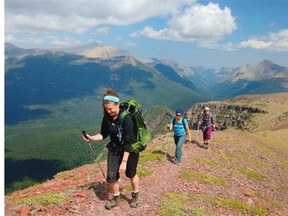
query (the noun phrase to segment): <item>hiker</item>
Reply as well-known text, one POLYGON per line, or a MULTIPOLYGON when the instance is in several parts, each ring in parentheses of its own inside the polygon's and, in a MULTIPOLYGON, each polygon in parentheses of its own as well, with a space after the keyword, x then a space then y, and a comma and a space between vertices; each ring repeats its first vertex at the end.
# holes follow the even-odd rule
POLYGON ((182 109, 177 109, 175 113, 176 113, 176 117, 171 118, 170 122, 167 125, 167 127, 171 132, 173 128, 174 136, 174 141, 176 146, 175 153, 175 158, 174 156, 173 161, 176 165, 177 164, 181 162, 182 152, 182 147, 184 143, 188 140, 190 143, 191 141, 191 136, 187 120, 184 118, 182 109), (188 134, 188 138, 187 140, 187 136, 188 134))
POLYGON ((120 200, 120 193, 118 181, 120 177, 120 173, 125 172, 126 175, 130 180, 132 188, 132 200, 130 204, 129 204, 131 208, 135 208, 138 206, 139 196, 139 179, 137 173, 137 166, 139 158, 139 153, 133 152, 131 150, 131 144, 137 140, 135 128, 132 119, 131 115, 126 115, 123 120, 123 125, 122 134, 117 126, 119 123, 119 117, 123 110, 120 106, 120 102, 118 94, 112 89, 108 89, 104 95, 103 100, 104 117, 102 121, 100 134, 92 135, 86 134, 86 139, 84 136, 83 139, 88 142, 91 141, 99 141, 104 139, 110 136, 110 141, 107 146, 108 150, 107 167, 107 182, 109 186, 111 192, 113 196, 113 199, 105 204, 105 208, 110 210, 114 207, 118 205, 120 200))
POLYGON ((215 118, 210 111, 209 107, 205 107, 199 118, 198 127, 198 131, 200 127, 201 131, 202 129, 203 135, 204 149, 208 149, 209 143, 209 142, 211 138, 212 131, 216 130, 215 129, 215 118))

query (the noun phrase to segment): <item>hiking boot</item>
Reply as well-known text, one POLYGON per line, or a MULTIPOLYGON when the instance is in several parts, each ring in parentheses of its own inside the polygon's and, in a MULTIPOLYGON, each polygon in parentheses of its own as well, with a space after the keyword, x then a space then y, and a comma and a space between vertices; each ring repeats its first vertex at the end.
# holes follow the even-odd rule
POLYGON ((174 164, 178 165, 179 163, 180 165, 180 161, 176 159, 174 160, 174 164))
POLYGON ((139 203, 139 192, 136 193, 132 192, 132 200, 130 204, 130 208, 137 208, 137 207, 139 203))
POLYGON ((109 210, 110 210, 115 207, 118 206, 118 205, 120 201, 120 195, 116 196, 113 196, 113 198, 110 202, 109 200, 105 205, 105 208, 109 210))
POLYGON ((208 149, 208 144, 205 143, 204 145, 204 149, 208 149))

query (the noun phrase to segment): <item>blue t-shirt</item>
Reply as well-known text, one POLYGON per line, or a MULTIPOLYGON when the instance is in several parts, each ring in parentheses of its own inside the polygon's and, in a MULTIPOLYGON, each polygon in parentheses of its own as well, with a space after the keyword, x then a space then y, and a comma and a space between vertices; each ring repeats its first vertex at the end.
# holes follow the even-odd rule
MULTIPOLYGON (((175 121, 175 124, 173 126, 174 135, 178 136, 182 136, 182 135, 186 134, 186 130, 185 127, 188 123, 186 119, 184 117, 184 120, 182 121, 182 118, 180 122, 176 122, 176 118, 174 121, 175 121), (182 122, 185 124, 183 126, 182 122)), ((173 119, 175 118, 171 118, 170 122, 173 124, 173 119)))

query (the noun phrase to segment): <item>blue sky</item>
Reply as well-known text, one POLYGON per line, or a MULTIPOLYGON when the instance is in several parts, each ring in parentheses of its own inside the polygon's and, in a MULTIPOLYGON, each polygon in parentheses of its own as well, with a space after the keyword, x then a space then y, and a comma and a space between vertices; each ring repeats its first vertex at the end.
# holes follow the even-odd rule
POLYGON ((246 64, 257 65, 266 58, 277 64, 288 67, 288 0, 216 0, 212 1, 200 0, 114 0, 5 0, 5 40, 23 48, 46 48, 76 45, 92 42, 96 42, 100 44, 114 46, 128 51, 140 58, 148 58, 169 59, 190 66, 223 67, 221 66, 238 67, 246 64))

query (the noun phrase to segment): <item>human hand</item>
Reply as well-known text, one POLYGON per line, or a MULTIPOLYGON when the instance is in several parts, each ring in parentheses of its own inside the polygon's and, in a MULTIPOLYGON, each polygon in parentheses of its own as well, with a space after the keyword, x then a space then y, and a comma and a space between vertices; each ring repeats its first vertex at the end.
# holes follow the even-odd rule
POLYGON ((91 136, 88 134, 84 134, 86 135, 82 134, 84 135, 82 136, 84 140, 84 141, 89 142, 91 140, 91 136))
POLYGON ((127 161, 122 161, 119 168, 119 172, 121 173, 126 171, 127 163, 127 161))
POLYGON ((170 124, 169 122, 167 125, 168 126, 166 126, 169 132, 171 131, 170 124))

